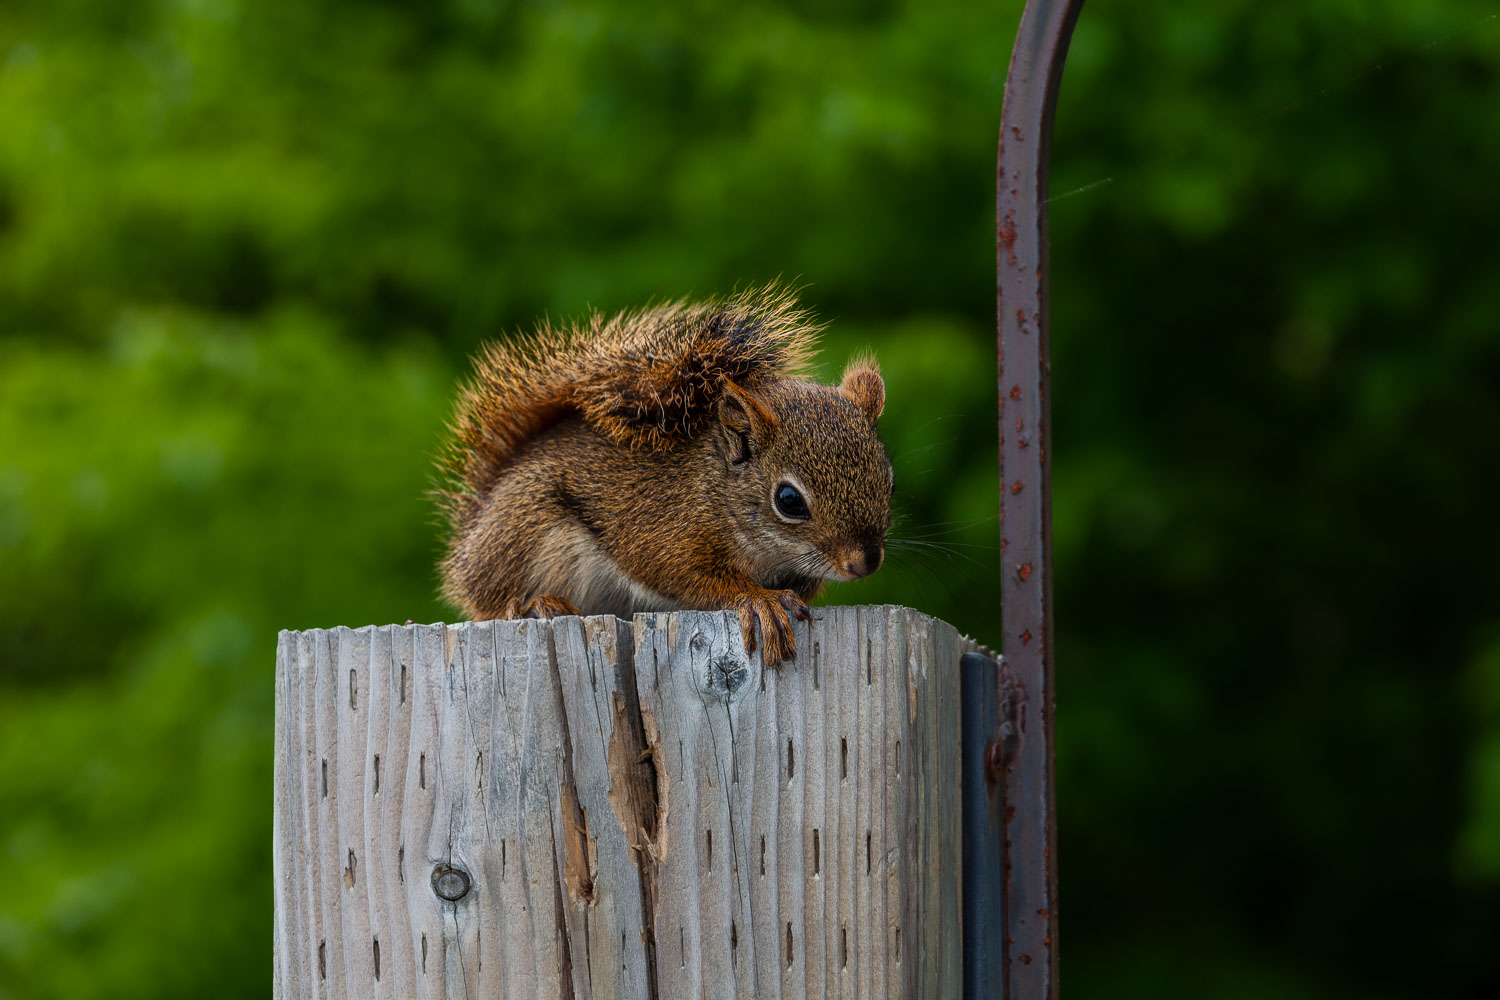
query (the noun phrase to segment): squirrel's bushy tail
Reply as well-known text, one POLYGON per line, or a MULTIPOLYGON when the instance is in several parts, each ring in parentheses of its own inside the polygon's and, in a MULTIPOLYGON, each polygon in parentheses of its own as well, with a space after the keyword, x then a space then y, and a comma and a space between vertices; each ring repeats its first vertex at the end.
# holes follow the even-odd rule
POLYGON ((468 523, 481 497, 527 441, 572 413, 579 413, 602 433, 630 447, 654 448, 696 436, 712 417, 726 381, 745 389, 805 374, 819 329, 796 303, 795 292, 775 284, 700 304, 676 303, 608 318, 595 313, 586 324, 559 328, 548 325, 533 333, 487 344, 476 357, 474 375, 461 387, 443 467, 450 482, 438 492, 456 529, 468 523))

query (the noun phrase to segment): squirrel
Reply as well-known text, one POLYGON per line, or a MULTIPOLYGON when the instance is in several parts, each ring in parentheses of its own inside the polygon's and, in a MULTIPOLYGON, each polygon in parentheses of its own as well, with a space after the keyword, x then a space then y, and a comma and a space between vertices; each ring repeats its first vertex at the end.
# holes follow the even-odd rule
POLYGON ((755 651, 758 622, 766 665, 796 657, 791 617, 805 620, 825 581, 863 578, 880 567, 889 523, 893 472, 877 428, 886 388, 873 356, 851 360, 837 387, 806 379, 819 330, 789 290, 773 285, 697 304, 675 303, 559 328, 545 322, 535 333, 483 346, 459 394, 441 470, 447 482, 437 492, 451 531, 441 569, 445 597, 474 619, 728 608, 737 611, 747 653, 755 651))

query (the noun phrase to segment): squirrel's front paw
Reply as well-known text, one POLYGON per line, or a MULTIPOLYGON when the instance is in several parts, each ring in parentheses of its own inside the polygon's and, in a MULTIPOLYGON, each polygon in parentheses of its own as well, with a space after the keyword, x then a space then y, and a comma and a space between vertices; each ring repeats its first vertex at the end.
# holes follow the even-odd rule
POLYGON ((756 623, 758 618, 764 643, 763 660, 768 667, 779 668, 781 662, 795 657, 795 641, 791 624, 791 616, 806 621, 811 619, 807 606, 792 590, 756 590, 746 595, 732 605, 739 615, 746 653, 753 653, 757 647, 756 623))
POLYGON ((547 619, 569 615, 578 616, 583 613, 564 596, 546 594, 537 596, 524 605, 518 600, 512 600, 506 604, 503 615, 507 619, 530 618, 539 619, 547 619))

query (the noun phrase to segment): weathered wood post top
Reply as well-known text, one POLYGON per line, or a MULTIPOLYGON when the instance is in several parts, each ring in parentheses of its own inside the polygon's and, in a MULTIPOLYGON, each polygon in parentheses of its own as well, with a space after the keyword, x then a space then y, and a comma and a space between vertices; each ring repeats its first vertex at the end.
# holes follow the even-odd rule
POLYGON ((777 671, 745 653, 737 617, 717 612, 426 625, 282 632, 277 657, 275 865, 275 995, 279 997, 956 997, 961 983, 959 657, 977 648, 948 625, 903 607, 817 608, 814 622, 797 625, 797 659, 777 671))

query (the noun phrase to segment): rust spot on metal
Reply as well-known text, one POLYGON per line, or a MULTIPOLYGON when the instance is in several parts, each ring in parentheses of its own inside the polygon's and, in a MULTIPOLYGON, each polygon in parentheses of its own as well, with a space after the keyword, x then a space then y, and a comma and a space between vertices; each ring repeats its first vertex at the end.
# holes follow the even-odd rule
POLYGON ((1009 394, 1010 399, 1019 401, 1021 398, 1021 390, 1019 385, 1013 385, 1009 394))
POLYGON ((1028 562, 1022 564, 1018 569, 1017 573, 1019 578, 1024 582, 1028 579, 1032 571, 1032 564, 1028 562))
POLYGON ((1022 141, 1022 136, 1018 126, 1012 126, 1011 130, 1013 138, 1017 141, 1022 141))
POLYGON ((1010 492, 1014 495, 1019 494, 1023 491, 1024 487, 1021 482, 1015 482, 1010 488, 1010 492))
POLYGON ((1008 264, 1013 267, 1017 265, 1017 259, 1014 248, 1017 235, 1014 219, 1014 213, 1008 213, 1001 224, 997 228, 997 238, 1000 245, 1006 252, 1008 264))
POLYGON ((1029 644, 1032 638, 1032 633, 1028 630, 1021 633, 1020 638, 1023 644, 1029 644))
POLYGON ((1016 311, 1016 316, 1017 322, 1022 332, 1028 332, 1026 328, 1027 317, 1024 309, 1018 308, 1016 311))

